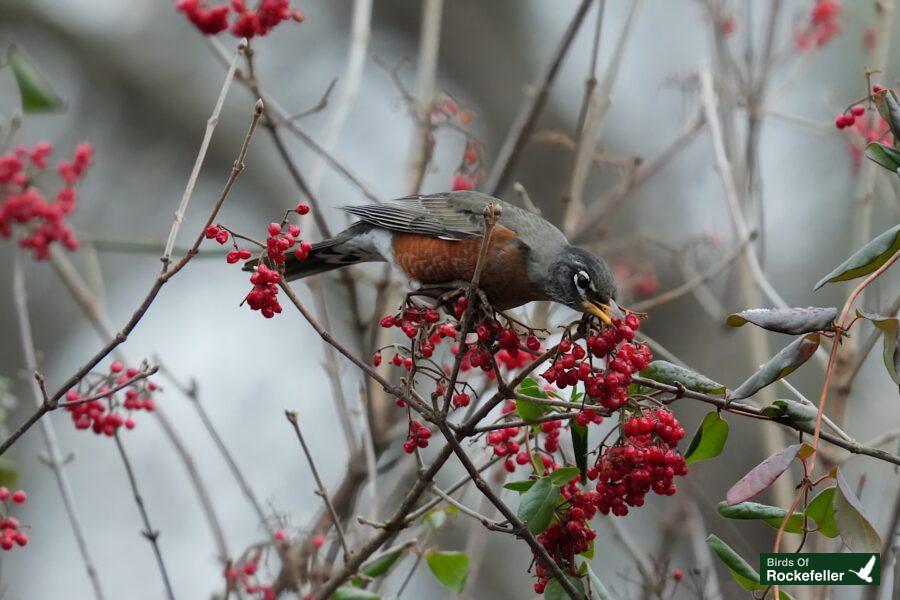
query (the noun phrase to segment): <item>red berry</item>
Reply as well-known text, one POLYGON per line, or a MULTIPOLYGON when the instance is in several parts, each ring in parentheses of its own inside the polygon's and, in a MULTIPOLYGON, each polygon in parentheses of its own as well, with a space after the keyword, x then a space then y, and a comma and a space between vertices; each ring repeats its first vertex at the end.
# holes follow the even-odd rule
POLYGON ((310 206, 304 203, 300 203, 296 205, 295 210, 299 215, 305 215, 309 213, 310 211, 310 206))
POLYGON ((18 490, 13 493, 11 497, 14 503, 21 504, 25 503, 26 499, 26 492, 22 490, 18 490))
POLYGON ((856 105, 851 108, 851 113, 855 116, 862 116, 865 112, 865 108, 861 105, 856 105))

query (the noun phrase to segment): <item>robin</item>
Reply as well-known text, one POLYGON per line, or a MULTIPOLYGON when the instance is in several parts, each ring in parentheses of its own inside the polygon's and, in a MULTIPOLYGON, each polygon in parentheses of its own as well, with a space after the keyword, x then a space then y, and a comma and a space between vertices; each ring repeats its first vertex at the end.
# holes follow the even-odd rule
POLYGON ((605 262, 588 251, 572 246, 560 230, 543 218, 485 194, 472 190, 404 197, 381 204, 343 207, 360 220, 332 238, 314 244, 304 261, 289 255, 283 276, 290 281, 359 263, 376 261, 387 262, 410 284, 437 288, 457 286, 459 281, 472 281, 484 234, 484 209, 489 202, 501 208, 501 218, 492 231, 479 286, 495 308, 504 310, 520 306, 532 301, 554 301, 579 311, 592 313, 608 324, 617 310, 615 303, 616 289, 611 270, 605 262))

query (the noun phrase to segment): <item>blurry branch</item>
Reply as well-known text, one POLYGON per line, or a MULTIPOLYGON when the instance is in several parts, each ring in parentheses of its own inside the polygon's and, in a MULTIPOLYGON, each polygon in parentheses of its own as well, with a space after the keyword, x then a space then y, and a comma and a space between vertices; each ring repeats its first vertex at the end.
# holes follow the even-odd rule
POLYGON ((728 256, 704 273, 693 278, 674 288, 649 299, 635 303, 630 310, 641 312, 672 301, 694 290, 723 272, 743 253, 745 248, 757 236, 754 230, 749 237, 739 242, 728 256))
MULTIPOLYGON (((59 445, 55 430, 51 422, 47 419, 40 421, 49 465, 53 472, 59 489, 64 508, 70 523, 79 553, 94 591, 94 597, 98 600, 103 600, 104 596, 97 569, 89 551, 75 498, 65 468, 66 463, 59 445)), ((20 335, 20 339, 26 367, 30 373, 36 373, 38 368, 31 327, 23 269, 18 253, 14 253, 13 262, 13 280, 12 287, 20 335)), ((37 381, 31 384, 34 402, 40 410, 44 401, 42 390, 37 381)))
MULTIPOLYGON (((717 169, 724 188, 726 201, 739 239, 745 240, 750 238, 750 230, 743 212, 733 171, 726 150, 717 108, 717 98, 711 73, 708 68, 703 68, 699 75, 703 108, 709 127, 717 169)), ((744 256, 751 274, 756 284, 774 306, 781 308, 789 307, 766 278, 752 245, 745 245, 744 256)))
MULTIPOLYGON (((578 148, 573 162, 568 191, 563 200, 563 230, 568 236, 573 233, 584 208, 583 195, 592 162, 592 156, 600 140, 602 126, 611 104, 610 96, 622 64, 626 47, 636 15, 642 3, 638 0, 633 0, 625 21, 621 28, 618 40, 596 96, 592 96, 593 86, 589 84, 593 76, 593 70, 587 84, 579 130, 576 138, 578 148)), ((598 23, 595 41, 595 52, 599 44, 600 28, 598 23)), ((592 70, 597 58, 592 58, 592 70)))
MULTIPOLYGON (((381 202, 368 185, 363 182, 347 165, 323 147, 293 121, 287 111, 273 98, 269 96, 268 91, 248 74, 239 69, 235 74, 238 81, 252 92, 260 92, 256 96, 264 99, 273 122, 277 126, 283 126, 321 158, 333 169, 361 192, 365 196, 376 203, 381 202)), ((215 36, 205 36, 205 40, 210 44, 211 48, 216 56, 225 67, 228 63, 228 55, 222 43, 215 36)))
POLYGON ((328 106, 331 95, 337 84, 337 78, 334 78, 329 84, 319 101, 313 106, 298 113, 286 117, 275 122, 278 127, 286 123, 299 121, 307 117, 325 110, 328 106))
POLYGON ((641 548, 625 526, 619 519, 606 519, 606 521, 612 531, 614 536, 619 540, 627 553, 633 560, 642 580, 642 587, 646 590, 651 588, 655 579, 653 562, 650 556, 641 548))
MULTIPOLYGON (((644 386, 673 394, 673 398, 666 403, 670 403, 680 398, 687 398, 700 401, 720 408, 734 414, 773 422, 798 432, 809 433, 808 428, 799 426, 788 420, 770 418, 763 414, 763 409, 757 407, 686 389, 682 386, 673 386, 635 375, 633 381, 644 386)), ((870 456, 889 463, 900 465, 900 456, 889 453, 870 446, 864 445, 852 440, 845 440, 837 435, 821 432, 819 437, 833 445, 852 453, 870 456)))
POLYGON ((443 0, 424 0, 423 5, 419 39, 416 95, 414 99, 415 127, 410 154, 409 173, 407 193, 412 195, 419 192, 433 152, 434 142, 431 115, 434 103, 434 95, 440 40, 443 0))
POLYGON ((266 528, 272 539, 274 533, 269 526, 267 517, 261 503, 256 496, 229 449, 215 427, 201 400, 197 385, 193 379, 187 386, 178 380, 172 372, 157 357, 156 361, 160 366, 161 374, 171 382, 177 390, 185 396, 195 408, 204 427, 225 461, 239 486, 254 510, 261 525, 266 528))
POLYGON ((158 542, 160 532, 152 527, 148 513, 139 489, 137 481, 130 461, 121 440, 118 431, 113 436, 126 471, 135 502, 141 516, 145 528, 141 533, 151 544, 164 585, 167 598, 174 600, 175 597, 158 542))
MULTIPOLYGON (((371 35, 372 0, 354 0, 348 59, 333 108, 322 134, 320 145, 329 154, 333 152, 357 98, 365 64, 368 46, 371 35)), ((309 184, 314 192, 318 192, 324 174, 325 160, 321 155, 310 167, 309 184)))
POLYGON ((538 117, 542 111, 550 90, 564 60, 593 0, 581 0, 575 14, 567 27, 550 63, 538 79, 531 87, 531 92, 527 94, 496 158, 484 188, 487 193, 496 196, 506 187, 512 171, 528 141, 538 117))
MULTIPOLYGON (((98 252, 105 252, 131 254, 145 254, 158 256, 165 251, 165 243, 162 242, 99 238, 87 233, 78 232, 78 236, 93 247, 98 252)), ((199 249, 196 256, 197 259, 212 258, 219 260, 225 257, 229 250, 220 248, 199 249)), ((188 252, 189 248, 176 246, 171 250, 178 255, 188 252)))
POLYGON ((708 534, 702 513, 693 497, 689 497, 686 508, 687 516, 687 527, 697 570, 700 571, 702 584, 701 590, 703 599, 719 600, 722 596, 715 565, 709 545, 706 541, 708 534))
POLYGON ((248 43, 246 39, 241 39, 232 57, 218 98, 211 115, 208 120, 202 141, 180 203, 174 218, 162 257, 163 267, 163 273, 167 270, 175 243, 197 180, 206 156, 213 133, 218 123, 220 114, 226 97, 231 85, 239 58, 243 55, 248 43))
POLYGON ((322 498, 332 518, 341 545, 344 553, 344 561, 347 562, 350 553, 341 524, 341 521, 329 497, 316 467, 315 462, 311 454, 303 436, 298 421, 297 414, 295 411, 285 410, 285 415, 287 419, 291 424, 295 432, 304 454, 308 462, 309 466, 317 487, 316 493, 322 498))
POLYGON ((625 176, 606 198, 596 200, 586 208, 571 235, 573 242, 582 243, 592 238, 605 235, 610 220, 613 214, 627 197, 643 183, 667 164, 680 152, 684 150, 701 129, 705 122, 701 113, 690 119, 681 132, 655 157, 643 163, 625 176))

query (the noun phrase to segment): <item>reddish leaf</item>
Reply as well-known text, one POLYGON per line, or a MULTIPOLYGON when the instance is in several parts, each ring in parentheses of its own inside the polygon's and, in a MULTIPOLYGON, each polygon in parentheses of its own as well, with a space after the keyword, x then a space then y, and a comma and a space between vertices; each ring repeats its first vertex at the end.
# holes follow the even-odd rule
POLYGON ((727 505, 734 505, 747 500, 768 488, 790 465, 797 456, 804 444, 794 444, 770 456, 754 468, 730 488, 726 495, 727 505))

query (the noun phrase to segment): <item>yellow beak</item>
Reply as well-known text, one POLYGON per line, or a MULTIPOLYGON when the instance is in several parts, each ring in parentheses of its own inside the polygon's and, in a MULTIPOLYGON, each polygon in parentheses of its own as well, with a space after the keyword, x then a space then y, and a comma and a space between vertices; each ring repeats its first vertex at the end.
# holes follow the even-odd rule
POLYGON ((612 325, 612 316, 619 316, 619 309, 615 302, 611 300, 606 304, 585 299, 582 304, 586 311, 598 317, 607 325, 612 325))

